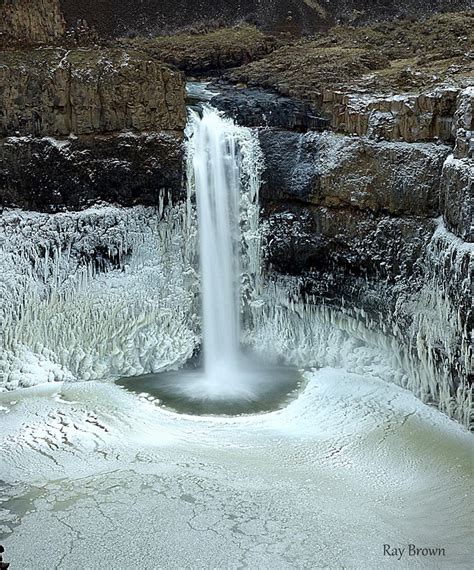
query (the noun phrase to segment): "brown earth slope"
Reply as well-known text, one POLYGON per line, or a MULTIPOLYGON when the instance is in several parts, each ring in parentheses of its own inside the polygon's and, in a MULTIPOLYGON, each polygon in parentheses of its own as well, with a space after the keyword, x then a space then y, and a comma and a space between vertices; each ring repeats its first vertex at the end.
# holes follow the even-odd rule
POLYGON ((474 12, 463 12, 456 14, 437 15, 427 20, 383 23, 368 27, 337 26, 314 40, 304 40, 282 47, 259 61, 235 70, 229 76, 235 81, 272 88, 284 94, 306 99, 311 99, 323 89, 351 89, 360 92, 390 92, 418 90, 431 87, 446 81, 469 83, 474 77, 474 12))
POLYGON ((444 10, 451 11, 472 8, 472 0, 272 0, 139 0, 80 0, 61 0, 61 4, 69 24, 73 23, 79 18, 84 18, 98 29, 101 34, 108 36, 119 36, 127 32, 138 32, 142 34, 157 34, 189 26, 232 25, 244 21, 256 22, 261 29, 297 33, 311 33, 316 30, 325 29, 338 22, 361 24, 397 18, 422 17, 444 10))
POLYGON ((139 36, 132 39, 124 39, 120 40, 121 45, 138 49, 145 52, 152 58, 172 64, 187 72, 193 73, 239 66, 261 58, 277 48, 279 44, 275 37, 265 34, 253 26, 243 25, 232 28, 225 28, 212 31, 208 33, 196 34, 185 33, 176 35, 150 38, 139 36))

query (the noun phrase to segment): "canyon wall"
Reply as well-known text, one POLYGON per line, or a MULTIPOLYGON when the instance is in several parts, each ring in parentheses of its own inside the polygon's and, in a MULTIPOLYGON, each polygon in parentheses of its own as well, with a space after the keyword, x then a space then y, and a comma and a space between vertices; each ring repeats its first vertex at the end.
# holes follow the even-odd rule
POLYGON ((297 297, 315 305, 323 303, 363 321, 368 328, 381 331, 394 338, 405 354, 402 359, 413 380, 406 385, 426 401, 438 403, 444 411, 468 425, 472 420, 469 412, 473 377, 471 333, 474 327, 474 313, 472 305, 472 276, 474 272, 473 199, 474 160, 471 137, 473 92, 470 88, 459 92, 449 124, 454 128, 448 137, 452 144, 444 144, 438 139, 421 143, 382 139, 376 135, 348 136, 327 131, 296 133, 276 128, 260 128, 260 139, 266 162, 261 198, 267 222, 266 257, 269 269, 277 275, 293 276, 298 284, 297 297))
MULTIPOLYGON (((183 199, 183 131, 186 121, 185 77, 174 65, 194 74, 213 71, 213 66, 241 65, 214 87, 221 92, 211 103, 257 130, 265 160, 261 197, 265 261, 269 280, 284 277, 297 284, 297 302, 344 312, 387 336, 400 348, 408 374, 407 387, 468 425, 469 384, 472 379, 472 282, 473 89, 463 71, 469 63, 470 26, 464 15, 452 19, 440 17, 421 25, 408 23, 361 30, 359 39, 353 28, 340 29, 318 40, 280 47, 251 28, 199 37, 178 36, 164 43, 139 37, 112 47, 9 49, 0 55, 0 206, 45 212, 49 214, 6 212, 2 218, 2 249, 8 252, 4 274, 15 276, 2 285, 7 303, 23 278, 42 285, 32 296, 25 296, 31 316, 44 324, 33 358, 43 355, 43 338, 50 339, 49 319, 58 303, 69 303, 78 292, 96 291, 102 307, 88 300, 88 316, 98 314, 114 341, 129 348, 113 345, 114 374, 125 366, 124 352, 136 363, 126 372, 159 370, 175 331, 172 312, 160 316, 169 335, 157 340, 154 336, 147 296, 151 286, 158 307, 160 288, 175 279, 195 278, 189 243, 193 241, 183 208, 175 211, 169 236, 159 223, 165 203, 183 199), (177 270, 169 258, 170 272, 157 280, 146 273, 150 265, 159 273, 162 254, 178 258, 182 246, 186 260, 177 270), (139 281, 140 298, 123 301, 114 286, 122 276, 132 292, 139 281), (150 236, 154 251, 150 251, 144 236, 150 236), (105 300, 112 290, 113 306, 105 300), (55 290, 66 291, 58 300, 55 290), (102 207, 104 202, 120 208, 102 207)), ((95 341, 86 334, 91 354, 81 353, 81 337, 88 325, 78 318, 70 340, 76 351, 64 356, 64 362, 77 367, 81 378, 98 377, 105 369, 92 370, 95 341)), ((197 344, 198 323, 183 311, 183 337, 193 342, 176 348, 179 359, 187 357, 197 344)), ((24 367, 23 349, 8 338, 13 356, 4 367, 13 387, 19 384, 16 367, 24 367)), ((195 280, 190 291, 182 284, 187 307, 194 307, 195 280)), ((23 319, 23 339, 32 339, 36 331, 23 319)), ((20 316, 6 308, 12 325, 20 316)), ((107 360, 108 343, 100 348, 101 358, 107 360)), ((169 307, 176 308, 172 291, 168 289, 169 307)), ((74 304, 77 316, 82 314, 82 303, 74 304)), ((118 19, 125 4, 119 3, 115 14, 118 19)), ((106 31, 115 34, 117 18, 106 31)))
POLYGON ((59 0, 0 0, 0 42, 43 43, 56 40, 64 34, 66 26, 59 0))
POLYGON ((130 129, 136 131, 183 130, 186 120, 184 101, 184 84, 181 74, 136 51, 93 49, 67 50, 55 49, 24 51, 8 51, 2 54, 2 65, 0 69, 0 95, 3 111, 0 117, 0 136, 16 135, 49 136, 87 135, 95 133, 107 133, 130 129))
POLYGON ((0 3, 1 41, 5 47, 0 54, 0 207, 15 207, 52 212, 64 209, 82 209, 100 200, 129 206, 139 203, 156 205, 163 193, 170 196, 181 195, 182 161, 183 157, 182 140, 186 117, 184 76, 175 69, 135 47, 99 47, 93 44, 83 48, 73 47, 74 41, 64 37, 65 23, 58 0, 4 0, 0 3), (33 44, 50 44, 56 47, 38 46, 33 44))
POLYGON ((16 206, 28 209, 54 211, 66 208, 83 208, 100 200, 126 205, 157 203, 158 195, 164 190, 181 194, 182 140, 186 117, 184 79, 181 73, 135 50, 115 49, 75 49, 49 48, 41 50, 12 50, 2 53, 0 71, 0 98, 3 108, 0 119, 0 203, 4 206, 16 206))

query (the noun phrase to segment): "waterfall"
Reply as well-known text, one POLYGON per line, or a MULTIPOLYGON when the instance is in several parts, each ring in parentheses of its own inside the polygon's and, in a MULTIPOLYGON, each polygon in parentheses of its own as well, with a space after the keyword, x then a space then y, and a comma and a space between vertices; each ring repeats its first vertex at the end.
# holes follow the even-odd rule
POLYGON ((239 284, 240 268, 238 247, 240 242, 239 235, 240 170, 238 141, 233 130, 229 130, 226 123, 216 113, 206 112, 202 119, 196 119, 195 125, 196 149, 193 159, 199 228, 200 260, 202 291, 205 366, 207 373, 213 378, 217 376, 222 366, 234 366, 239 346, 239 307, 240 289, 239 284))
POLYGON ((187 132, 188 142, 188 193, 196 196, 199 241, 202 303, 204 361, 206 382, 221 392, 224 377, 229 387, 236 374, 240 353, 240 321, 242 292, 241 273, 252 273, 250 281, 256 282, 255 265, 250 259, 256 256, 258 248, 252 247, 252 238, 257 235, 256 220, 259 216, 257 203, 261 157, 256 136, 248 129, 239 126, 209 106, 203 108, 202 116, 192 110, 187 132))

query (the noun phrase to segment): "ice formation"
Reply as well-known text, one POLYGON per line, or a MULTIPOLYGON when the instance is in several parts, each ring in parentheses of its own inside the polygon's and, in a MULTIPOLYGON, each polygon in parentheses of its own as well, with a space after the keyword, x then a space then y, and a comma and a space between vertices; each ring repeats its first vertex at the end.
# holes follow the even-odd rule
MULTIPOLYGON (((382 548, 374 549, 383 535, 403 545, 407 535, 414 544, 447 544, 446 568, 469 568, 472 509, 465 496, 472 490, 468 474, 472 470, 473 439, 466 431, 394 384, 342 369, 325 368, 308 374, 305 390, 284 409, 264 414, 234 417, 187 416, 170 412, 155 401, 128 393, 112 383, 89 382, 45 385, 13 393, 0 393, 0 451, 5 470, 1 501, 4 512, 3 543, 13 568, 126 568, 120 563, 138 568, 176 568, 206 568, 235 568, 238 564, 252 568, 315 568, 315 561, 330 568, 385 568, 382 548), (124 536, 131 536, 123 561, 124 536)), ((417 567, 433 567, 428 559, 417 567)))
POLYGON ((282 357, 286 363, 296 366, 344 368, 366 376, 383 378, 408 389, 426 403, 435 404, 448 415, 468 426, 472 423, 472 391, 468 379, 472 364, 472 347, 469 320, 463 321, 463 311, 470 311, 453 300, 452 282, 460 297, 470 290, 473 260, 473 245, 464 242, 449 232, 441 220, 420 263, 423 273, 422 286, 402 282, 397 293, 398 303, 389 320, 375 322, 363 309, 343 305, 340 309, 331 308, 314 298, 300 295, 303 278, 273 275, 265 281, 260 300, 252 304, 252 327, 247 331, 248 341, 266 358, 282 357), (400 325, 401 321, 410 323, 407 329, 400 325))
MULTIPOLYGON (((407 387, 423 400, 437 403, 442 410, 466 425, 472 422, 472 389, 469 385, 469 376, 472 372, 473 358, 472 333, 472 278, 474 267, 474 244, 465 242, 450 232, 440 218, 437 227, 420 262, 423 277, 421 285, 414 292, 400 284, 401 291, 394 316, 395 320, 408 314, 411 322, 408 334, 408 348, 403 363, 405 369, 409 371, 409 380, 407 387)), ((394 330, 395 336, 400 331, 394 330)))
POLYGON ((5 213, 1 219, 0 236, 2 249, 0 276, 2 335, 2 356, 0 362, 1 385, 10 388, 57 380, 85 380, 120 375, 133 375, 177 367, 191 356, 198 342, 199 323, 194 308, 197 278, 185 241, 192 238, 185 230, 186 208, 182 205, 162 209, 138 207, 130 209, 99 207, 80 212, 51 215, 16 211, 5 213))
MULTIPOLYGON (((200 343, 199 277, 196 263, 197 221, 193 198, 192 176, 188 169, 189 194, 187 203, 164 207, 171 197, 162 195, 158 208, 137 207, 129 209, 107 206, 53 215, 21 211, 5 212, 0 221, 0 315, 2 320, 0 370, 0 388, 14 389, 50 381, 99 379, 120 376, 130 376, 176 368, 190 358, 200 343)), ((241 259, 243 303, 255 296, 260 274, 258 218, 259 150, 256 138, 250 131, 236 126, 212 112, 238 142, 241 166, 241 259)))

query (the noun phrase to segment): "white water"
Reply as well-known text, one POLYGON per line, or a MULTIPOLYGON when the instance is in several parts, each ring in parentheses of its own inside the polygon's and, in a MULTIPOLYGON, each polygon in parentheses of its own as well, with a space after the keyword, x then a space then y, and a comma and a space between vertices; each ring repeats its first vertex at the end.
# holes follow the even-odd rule
POLYGON ((259 152, 257 140, 250 130, 238 126, 210 107, 204 107, 202 116, 193 112, 188 129, 188 159, 189 193, 195 193, 198 217, 203 327, 203 344, 205 371, 204 377, 200 376, 193 382, 188 394, 215 398, 252 398, 251 375, 240 373, 242 362, 240 349, 241 278, 243 249, 242 245, 241 218, 248 220, 248 203, 255 202, 259 184, 259 152))
POLYGON ((200 263, 202 282, 204 349, 206 373, 213 379, 219 376, 221 367, 235 366, 239 349, 240 326, 239 322, 240 274, 239 251, 240 238, 239 232, 240 190, 240 151, 235 129, 215 113, 206 110, 202 118, 194 117, 195 153, 193 159, 199 225, 200 263))

